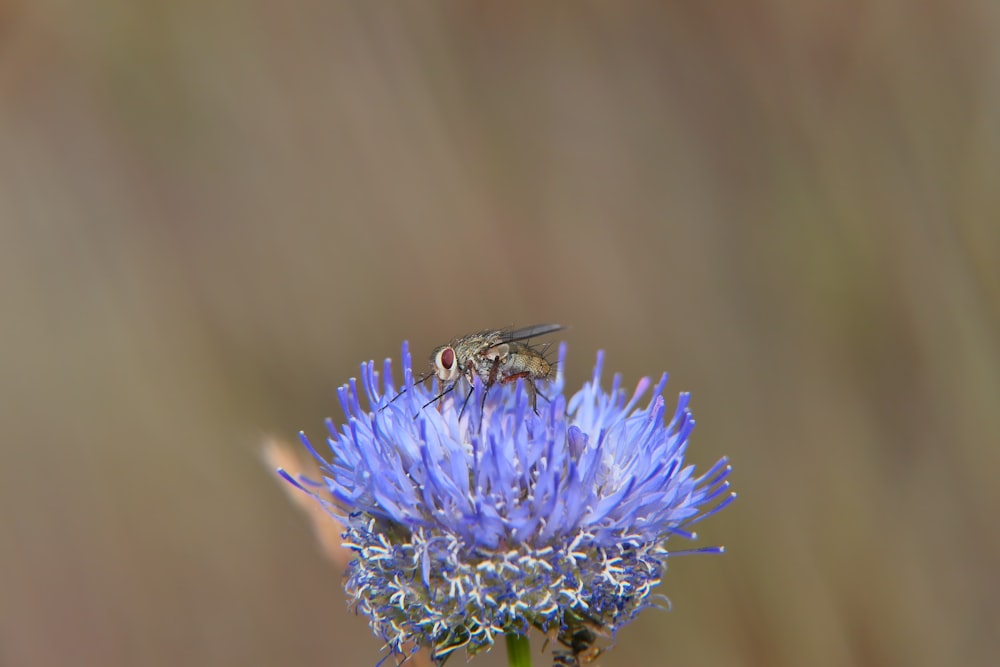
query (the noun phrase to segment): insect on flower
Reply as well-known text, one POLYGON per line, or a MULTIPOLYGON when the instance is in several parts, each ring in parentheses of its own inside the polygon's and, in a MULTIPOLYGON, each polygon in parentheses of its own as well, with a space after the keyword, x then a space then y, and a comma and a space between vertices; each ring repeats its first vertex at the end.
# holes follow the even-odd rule
MULTIPOLYGON (((668 406, 666 374, 641 378, 630 392, 619 377, 602 387, 604 353, 599 351, 591 378, 577 391, 568 391, 558 373, 548 388, 550 405, 535 416, 529 391, 495 391, 477 426, 462 418, 456 404, 440 411, 420 408, 446 387, 471 378, 479 391, 524 372, 523 385, 550 377, 525 337, 558 330, 554 324, 519 331, 494 331, 461 337, 434 351, 432 373, 445 373, 447 385, 412 384, 412 358, 404 342, 400 362, 407 387, 405 398, 378 414, 371 407, 386 405, 386 392, 397 391, 390 359, 378 371, 374 362, 361 363, 359 374, 337 392, 345 414, 340 423, 327 420, 327 457, 302 434, 302 443, 321 467, 319 480, 277 471, 289 484, 311 497, 344 527, 344 543, 355 554, 344 576, 346 597, 395 659, 405 660, 416 646, 428 648, 437 666, 462 650, 470 657, 489 650, 505 635, 526 637, 535 629, 549 638, 558 667, 593 667, 605 643, 646 608, 670 606, 656 591, 671 559, 686 553, 722 553, 722 547, 674 548, 677 540, 697 540, 693 527, 727 507, 736 497, 730 491, 728 458, 699 471, 685 459, 695 423, 686 392, 668 406)), ((564 368, 567 346, 560 345, 557 367, 564 368)))
POLYGON ((601 653, 600 648, 594 645, 598 637, 598 633, 606 634, 598 621, 588 617, 585 613, 576 611, 569 611, 564 614, 563 621, 563 627, 559 629, 553 628, 548 634, 546 643, 553 635, 563 647, 553 650, 553 667, 581 667, 594 661, 601 653))
MULTIPOLYGON (((460 412, 464 412, 465 407, 472 394, 474 377, 478 376, 484 387, 483 404, 490 388, 497 383, 503 385, 523 378, 532 408, 537 414, 537 393, 536 381, 553 379, 556 367, 543 356, 548 345, 537 347, 527 343, 529 339, 566 329, 559 324, 542 324, 516 329, 486 330, 458 337, 436 348, 430 357, 431 371, 413 382, 417 385, 435 375, 445 387, 441 392, 422 407, 426 407, 453 391, 463 378, 471 385, 460 412)), ((404 388, 393 400, 403 394, 404 388)))

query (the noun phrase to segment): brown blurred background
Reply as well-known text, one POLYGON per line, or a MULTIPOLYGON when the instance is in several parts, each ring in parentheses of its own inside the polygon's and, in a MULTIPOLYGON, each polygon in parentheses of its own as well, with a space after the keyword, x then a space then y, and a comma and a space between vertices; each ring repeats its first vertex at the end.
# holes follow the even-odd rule
MULTIPOLYGON (((1000 435, 1000 5, 988 2, 824 1, 685 2, 628 8, 603 2, 541 9, 530 3, 381 3, 192 1, 164 2, 16 0, 0 6, 0 665, 372 665, 380 645, 345 604, 339 575, 259 457, 265 435, 322 434, 324 416, 340 417, 334 391, 366 359, 396 356, 405 337, 419 355, 453 335, 484 327, 552 321, 568 324, 570 385, 587 378, 598 347, 631 385, 643 374, 672 373, 671 391, 692 390, 698 422, 690 457, 701 466, 731 455, 738 503, 701 527, 701 544, 727 544, 727 555, 674 560, 663 587, 675 610, 649 611, 622 632, 603 666, 990 665, 1000 656, 1000 435)), ((503 647, 476 664, 504 665, 503 647)))

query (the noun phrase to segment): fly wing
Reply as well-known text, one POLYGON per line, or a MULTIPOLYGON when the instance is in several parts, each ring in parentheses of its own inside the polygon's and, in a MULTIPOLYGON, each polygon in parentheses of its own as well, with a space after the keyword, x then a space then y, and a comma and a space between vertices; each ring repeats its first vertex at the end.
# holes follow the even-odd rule
POLYGON ((567 327, 557 324, 538 324, 514 330, 502 332, 502 340, 505 342, 511 342, 518 341, 549 334, 558 331, 563 330, 567 327))

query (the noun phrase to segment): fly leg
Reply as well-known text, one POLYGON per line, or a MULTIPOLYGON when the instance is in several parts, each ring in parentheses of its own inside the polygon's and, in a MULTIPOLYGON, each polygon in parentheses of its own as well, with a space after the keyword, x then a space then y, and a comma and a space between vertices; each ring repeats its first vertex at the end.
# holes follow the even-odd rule
POLYGON ((468 393, 463 402, 458 417, 460 421, 469 400, 474 392, 474 387, 470 383, 470 388, 468 393))
POLYGON ((484 384, 484 389, 481 404, 481 410, 480 414, 483 415, 484 412, 486 399, 488 390, 496 383, 500 364, 500 357, 496 356, 492 361, 490 371, 487 380, 484 384))
POLYGON ((536 415, 538 415, 537 404, 537 391, 532 374, 528 371, 512 374, 501 379, 501 384, 505 384, 520 379, 524 379, 526 389, 528 393, 532 408, 536 415))

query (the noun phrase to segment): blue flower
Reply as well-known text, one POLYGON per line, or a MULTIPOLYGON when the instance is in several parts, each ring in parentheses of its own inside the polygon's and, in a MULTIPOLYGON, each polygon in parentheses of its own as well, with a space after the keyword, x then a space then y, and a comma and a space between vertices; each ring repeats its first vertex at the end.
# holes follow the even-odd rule
MULTIPOLYGON (((462 415, 464 397, 453 391, 431 407, 422 407, 437 396, 436 388, 414 383, 409 350, 403 343, 404 392, 396 400, 390 360, 386 360, 381 383, 372 361, 361 366, 361 381, 369 408, 362 407, 357 379, 340 388, 339 397, 347 420, 341 427, 327 420, 332 461, 325 461, 302 434, 302 441, 322 465, 322 481, 282 476, 313 496, 346 527, 345 545, 357 552, 344 580, 347 593, 391 652, 403 656, 415 646, 427 646, 438 661, 463 646, 470 655, 491 647, 499 636, 539 628, 579 655, 591 649, 597 634, 613 634, 643 609, 666 601, 653 593, 673 552, 665 547, 669 537, 696 539, 689 527, 726 506, 735 498, 726 479, 730 469, 725 457, 700 476, 683 459, 694 422, 684 393, 670 418, 662 395, 668 376, 663 375, 645 406, 639 404, 653 383, 644 377, 629 398, 616 375, 609 392, 599 386, 604 354, 599 352, 592 380, 568 399, 563 393, 565 344, 559 349, 559 372, 535 414, 523 382, 487 388, 474 378, 474 396, 462 415), (324 490, 334 501, 325 500, 317 491, 324 490)), ((720 546, 695 550, 720 553, 720 546)))

